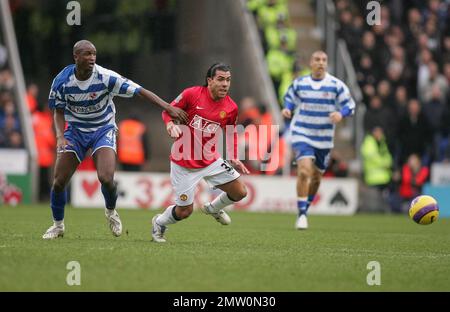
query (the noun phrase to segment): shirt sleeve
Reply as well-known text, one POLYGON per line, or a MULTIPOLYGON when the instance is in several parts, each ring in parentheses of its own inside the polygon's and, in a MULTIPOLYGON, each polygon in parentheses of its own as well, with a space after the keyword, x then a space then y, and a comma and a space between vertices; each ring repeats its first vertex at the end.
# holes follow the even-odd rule
POLYGON ((56 82, 56 78, 52 84, 49 95, 48 101, 48 105, 51 110, 52 110, 56 108, 60 109, 64 109, 66 106, 66 102, 64 93, 64 89, 63 85, 59 84, 59 86, 56 82))
POLYGON ((106 81, 108 90, 113 96, 126 97, 133 97, 137 93, 138 93, 141 88, 141 86, 111 70, 107 70, 106 81))
POLYGON ((339 104, 340 108, 340 112, 344 118, 345 117, 346 117, 354 114, 355 108, 355 103, 353 99, 347 86, 343 83, 342 82, 339 88, 338 87, 337 100, 338 105, 339 104))
MULTIPOLYGON (((189 100, 189 94, 188 90, 185 90, 169 105, 173 106, 186 110, 187 104, 189 100)), ((172 121, 172 117, 164 110, 162 113, 162 118, 165 124, 170 123, 168 122, 172 121)))
POLYGON ((300 100, 297 95, 295 91, 295 81, 289 88, 287 92, 284 97, 284 104, 285 108, 290 109, 288 110, 294 111, 299 104, 300 102, 300 100))

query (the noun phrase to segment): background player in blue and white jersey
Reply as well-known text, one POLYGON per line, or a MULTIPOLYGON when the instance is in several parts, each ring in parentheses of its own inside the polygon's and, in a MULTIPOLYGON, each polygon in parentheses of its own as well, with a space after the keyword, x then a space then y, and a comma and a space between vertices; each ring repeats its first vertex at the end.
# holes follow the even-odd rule
POLYGON ((327 54, 322 51, 317 51, 312 54, 310 61, 311 75, 300 77, 295 80, 288 90, 284 98, 285 107, 282 111, 283 116, 292 120, 290 124, 290 133, 291 141, 298 167, 297 194, 297 202, 299 213, 295 226, 298 229, 307 229, 308 225, 306 214, 310 204, 313 200, 318 190, 323 173, 328 165, 330 152, 333 147, 333 142, 336 124, 346 117, 354 114, 355 104, 346 85, 341 81, 327 72, 327 54))
POLYGON ((114 96, 131 97, 137 94, 167 111, 170 116, 185 123, 188 115, 182 110, 168 104, 156 95, 113 71, 104 68, 96 64, 96 47, 85 39, 74 44, 73 53, 75 63, 64 68, 54 79, 49 96, 49 106, 53 110, 57 141, 57 157, 53 183, 51 191, 51 206, 54 223, 43 235, 43 239, 52 239, 62 237, 65 231, 64 222, 64 209, 66 202, 66 186, 79 164, 85 156, 87 151, 91 148, 106 206, 105 213, 110 228, 114 236, 121 236, 122 226, 118 213, 115 209, 117 197, 117 187, 114 181, 114 173, 116 165, 116 133, 114 96), (66 120, 69 126, 64 130, 66 120))

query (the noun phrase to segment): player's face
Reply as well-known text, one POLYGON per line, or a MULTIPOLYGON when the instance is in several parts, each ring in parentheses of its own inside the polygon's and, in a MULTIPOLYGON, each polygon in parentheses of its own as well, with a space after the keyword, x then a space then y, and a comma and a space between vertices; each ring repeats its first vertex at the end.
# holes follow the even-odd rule
POLYGON ((212 95, 215 100, 221 99, 227 96, 231 83, 231 74, 228 70, 227 72, 223 71, 217 70, 215 76, 212 78, 208 78, 208 87, 212 95))
POLYGON ((92 71, 94 67, 96 60, 96 50, 94 46, 92 45, 88 45, 82 49, 76 54, 75 55, 75 62, 78 68, 82 70, 87 70, 92 71))
POLYGON ((327 55, 324 53, 319 53, 321 52, 317 53, 314 53, 311 58, 310 65, 313 76, 313 77, 318 78, 322 78, 324 77, 327 70, 327 55))

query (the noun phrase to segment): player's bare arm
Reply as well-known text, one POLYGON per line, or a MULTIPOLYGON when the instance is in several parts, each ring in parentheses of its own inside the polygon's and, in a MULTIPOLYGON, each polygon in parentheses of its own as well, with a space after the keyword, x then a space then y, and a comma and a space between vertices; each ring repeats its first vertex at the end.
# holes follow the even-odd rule
POLYGON ((62 109, 55 109, 54 112, 54 119, 55 127, 57 142, 57 151, 60 152, 66 151, 65 150, 66 145, 71 145, 71 143, 65 139, 64 135, 65 121, 64 114, 64 110, 62 109))
POLYGON ((164 109, 171 117, 177 119, 183 123, 185 123, 184 124, 188 122, 188 117, 187 113, 183 110, 169 104, 152 92, 144 88, 141 88, 138 93, 140 96, 157 105, 164 109))

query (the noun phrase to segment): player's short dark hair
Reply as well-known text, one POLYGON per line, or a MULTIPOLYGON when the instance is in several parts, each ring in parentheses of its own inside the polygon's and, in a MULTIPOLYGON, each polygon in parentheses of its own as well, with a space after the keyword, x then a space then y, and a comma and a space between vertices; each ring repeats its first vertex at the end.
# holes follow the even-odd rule
POLYGON ((207 86, 208 84, 208 78, 213 78, 218 70, 226 72, 230 72, 231 71, 231 67, 229 65, 219 62, 217 63, 213 63, 215 64, 211 65, 207 72, 205 79, 205 85, 203 86, 207 86))

